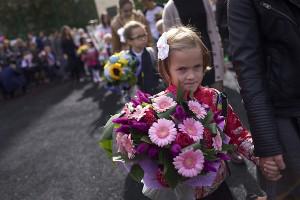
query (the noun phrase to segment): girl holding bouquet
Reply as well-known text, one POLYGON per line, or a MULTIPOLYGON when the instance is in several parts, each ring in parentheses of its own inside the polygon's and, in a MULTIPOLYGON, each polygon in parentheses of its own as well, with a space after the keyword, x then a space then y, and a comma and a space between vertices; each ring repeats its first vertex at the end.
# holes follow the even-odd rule
MULTIPOLYGON (((159 72, 163 78, 170 86, 166 89, 172 93, 176 93, 176 90, 179 86, 185 93, 193 93, 193 95, 197 100, 203 104, 208 105, 211 110, 215 112, 219 109, 218 106, 219 96, 220 92, 215 89, 203 87, 201 85, 206 67, 209 67, 209 52, 197 35, 197 34, 190 29, 185 27, 171 28, 169 31, 163 34, 158 43, 159 72)), ((236 114, 233 112, 232 108, 229 104, 226 111, 226 123, 224 126, 224 134, 230 138, 229 144, 233 144, 238 152, 248 159, 256 163, 256 158, 254 155, 254 147, 252 143, 252 139, 250 134, 242 125, 236 114)), ((224 180, 228 175, 228 170, 225 164, 227 162, 222 162, 217 172, 216 178, 210 187, 195 187, 195 195, 196 199, 233 199, 230 193, 230 191, 224 180)), ((220 144, 217 137, 211 138, 204 133, 203 138, 205 141, 206 145, 212 146, 216 149, 220 148, 220 144)), ((188 173, 193 166, 184 162, 180 163, 179 158, 174 167, 181 169, 182 173, 188 173)), ((275 167, 275 163, 267 163, 270 165, 263 166, 270 171, 270 176, 277 176, 280 170, 275 167)))
MULTIPOLYGON (((112 120, 115 125, 116 141, 119 154, 127 166, 131 166, 130 173, 141 178, 144 184, 143 193, 150 198, 156 200, 173 200, 220 199, 229 200, 234 198, 224 180, 230 175, 225 161, 231 158, 228 155, 230 151, 237 151, 253 162, 257 164, 257 159, 254 155, 254 150, 250 133, 244 128, 223 95, 215 89, 202 87, 201 83, 209 60, 208 50, 194 31, 186 27, 176 27, 162 34, 157 43, 158 53, 158 71, 169 86, 165 91, 153 96, 137 93, 136 99, 126 105, 120 115, 112 120)), ((274 162, 269 162, 261 166, 269 177, 276 177, 280 176, 279 170, 274 162)))

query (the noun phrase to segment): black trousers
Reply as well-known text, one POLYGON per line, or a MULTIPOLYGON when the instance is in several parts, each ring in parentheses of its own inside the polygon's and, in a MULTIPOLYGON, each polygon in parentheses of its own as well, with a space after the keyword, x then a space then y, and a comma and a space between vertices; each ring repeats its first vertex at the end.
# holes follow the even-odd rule
POLYGON ((286 169, 282 173, 283 177, 276 182, 267 181, 258 169, 258 176, 261 187, 266 192, 268 196, 268 200, 300 200, 300 117, 292 117, 288 118, 278 117, 276 119, 277 124, 275 124, 277 127, 279 132, 279 136, 283 150, 283 155, 284 161, 286 165, 286 169))

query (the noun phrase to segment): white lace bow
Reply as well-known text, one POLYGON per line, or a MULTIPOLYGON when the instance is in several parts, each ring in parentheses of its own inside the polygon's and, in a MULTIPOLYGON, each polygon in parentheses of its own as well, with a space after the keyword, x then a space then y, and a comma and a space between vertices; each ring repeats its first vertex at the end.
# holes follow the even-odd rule
POLYGON ((169 44, 168 46, 167 41, 166 32, 164 32, 160 37, 157 43, 158 53, 158 59, 163 60, 167 58, 169 53, 169 44))

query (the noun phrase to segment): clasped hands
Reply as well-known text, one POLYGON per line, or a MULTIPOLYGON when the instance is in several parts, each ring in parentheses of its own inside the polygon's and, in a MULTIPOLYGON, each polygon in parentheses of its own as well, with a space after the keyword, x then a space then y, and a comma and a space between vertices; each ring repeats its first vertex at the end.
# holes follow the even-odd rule
POLYGON ((262 173, 266 179, 272 181, 276 181, 280 179, 282 177, 281 170, 284 170, 286 166, 285 165, 284 160, 282 154, 277 155, 268 157, 261 157, 259 158, 259 162, 258 164, 260 169, 262 173))

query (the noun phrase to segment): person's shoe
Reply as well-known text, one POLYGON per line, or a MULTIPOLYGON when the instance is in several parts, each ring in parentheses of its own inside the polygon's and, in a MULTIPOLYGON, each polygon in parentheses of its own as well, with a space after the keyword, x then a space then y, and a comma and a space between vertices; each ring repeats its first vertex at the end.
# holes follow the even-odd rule
POLYGON ((243 158, 239 153, 233 152, 234 153, 230 154, 231 160, 233 163, 238 164, 243 164, 244 163, 244 159, 243 158))

